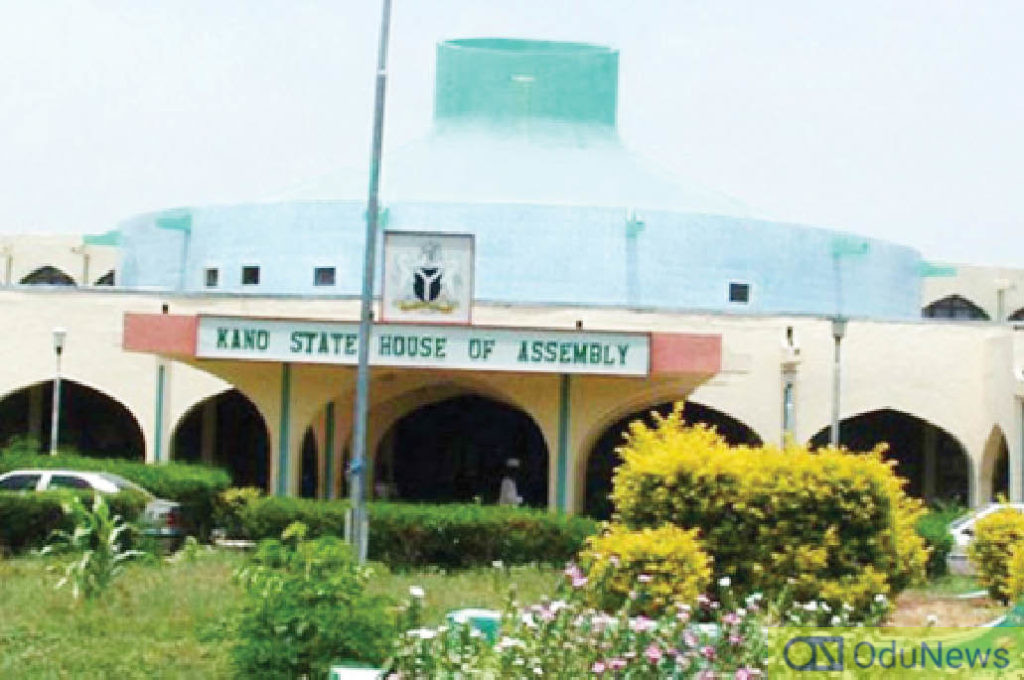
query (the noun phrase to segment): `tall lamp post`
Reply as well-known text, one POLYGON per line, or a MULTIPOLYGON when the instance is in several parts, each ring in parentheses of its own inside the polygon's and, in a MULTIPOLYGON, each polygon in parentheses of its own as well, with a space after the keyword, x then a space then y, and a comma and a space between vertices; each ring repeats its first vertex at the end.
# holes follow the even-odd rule
POLYGON ((841 371, 841 342, 846 333, 847 319, 841 315, 832 318, 832 333, 834 341, 833 391, 832 404, 832 418, 830 434, 830 444, 834 447, 838 447, 840 438, 840 393, 841 371))
POLYGON ((52 332, 53 345, 56 361, 56 366, 53 391, 51 421, 50 446, 50 456, 56 455, 59 435, 60 402, 61 386, 61 359, 66 340, 67 330, 62 327, 55 327, 52 332))

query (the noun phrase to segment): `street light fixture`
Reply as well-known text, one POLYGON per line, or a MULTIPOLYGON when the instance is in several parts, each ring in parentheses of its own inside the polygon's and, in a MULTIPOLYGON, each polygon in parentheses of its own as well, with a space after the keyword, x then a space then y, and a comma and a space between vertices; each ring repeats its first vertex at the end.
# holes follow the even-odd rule
POLYGON ((55 327, 52 332, 53 346, 56 359, 56 367, 53 390, 50 439, 50 455, 56 455, 59 432, 60 401, 61 385, 61 359, 66 340, 67 330, 62 327, 55 327))
POLYGON ((846 333, 847 319, 842 316, 832 317, 832 333, 834 341, 833 393, 832 406, 832 420, 830 434, 830 444, 834 447, 839 447, 840 431, 840 399, 841 359, 841 342, 846 333))

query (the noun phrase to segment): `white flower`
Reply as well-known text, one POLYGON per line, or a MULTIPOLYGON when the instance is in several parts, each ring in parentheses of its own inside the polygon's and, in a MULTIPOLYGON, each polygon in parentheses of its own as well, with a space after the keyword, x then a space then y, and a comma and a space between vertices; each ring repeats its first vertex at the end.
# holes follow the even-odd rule
POLYGON ((413 637, 417 637, 421 639, 431 639, 436 637, 438 631, 430 628, 419 628, 407 631, 406 635, 413 637))
POLYGON ((875 595, 874 600, 877 603, 884 603, 888 600, 887 599, 884 593, 879 593, 875 595))
POLYGON ((410 596, 418 599, 422 599, 425 595, 425 591, 422 587, 413 585, 415 586, 410 586, 409 591, 410 596))
POLYGON ((926 619, 926 623, 929 627, 937 625, 939 621, 937 614, 929 614, 926 619))
POLYGON ((724 588, 728 588, 731 584, 731 579, 727 576, 721 578, 718 582, 719 586, 724 588))
POLYGON ((818 602, 812 601, 805 604, 803 608, 807 611, 814 612, 818 610, 818 602))
POLYGON ((831 618, 831 625, 836 626, 838 626, 841 622, 841 618, 837 615, 833 615, 831 618))

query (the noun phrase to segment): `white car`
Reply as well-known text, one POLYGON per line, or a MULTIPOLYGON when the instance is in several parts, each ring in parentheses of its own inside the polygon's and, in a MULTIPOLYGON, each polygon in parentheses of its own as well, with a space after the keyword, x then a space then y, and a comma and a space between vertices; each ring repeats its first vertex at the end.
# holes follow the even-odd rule
POLYGON ((0 476, 0 491, 40 491, 60 489, 90 489, 107 495, 129 490, 134 491, 145 496, 147 503, 139 520, 144 528, 144 533, 160 538, 175 539, 182 537, 181 508, 179 503, 159 498, 140 486, 118 475, 106 472, 82 471, 63 469, 25 469, 11 471, 0 476))
POLYGON ((974 537, 974 527, 978 520, 1002 509, 1008 508, 1024 513, 1024 503, 990 503, 956 519, 949 524, 949 531, 953 541, 953 546, 947 558, 947 565, 951 574, 973 574, 973 565, 971 565, 967 556, 967 550, 974 537))

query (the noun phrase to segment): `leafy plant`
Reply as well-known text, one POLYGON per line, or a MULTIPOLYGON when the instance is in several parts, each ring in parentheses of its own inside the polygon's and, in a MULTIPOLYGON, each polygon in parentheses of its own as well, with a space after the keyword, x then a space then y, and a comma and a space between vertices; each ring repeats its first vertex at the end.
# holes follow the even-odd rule
POLYGON ((261 542, 250 564, 239 569, 235 576, 247 595, 238 627, 238 642, 232 651, 236 669, 243 676, 266 678, 326 677, 331 664, 343 659, 377 664, 385 657, 394 633, 394 620, 384 597, 367 595, 366 584, 372 572, 355 562, 349 546, 336 536, 307 540, 305 526, 296 522, 283 532, 281 540, 268 539, 261 542))
POLYGON ((64 567, 64 574, 57 584, 58 589, 70 583, 73 598, 94 599, 105 591, 111 583, 123 570, 123 563, 144 554, 140 551, 124 548, 131 528, 119 515, 113 514, 102 495, 96 494, 89 509, 84 506, 80 497, 72 496, 62 504, 63 512, 72 518, 75 528, 70 532, 61 530, 54 533, 54 542, 43 549, 42 553, 61 552, 72 552, 75 559, 64 567))

